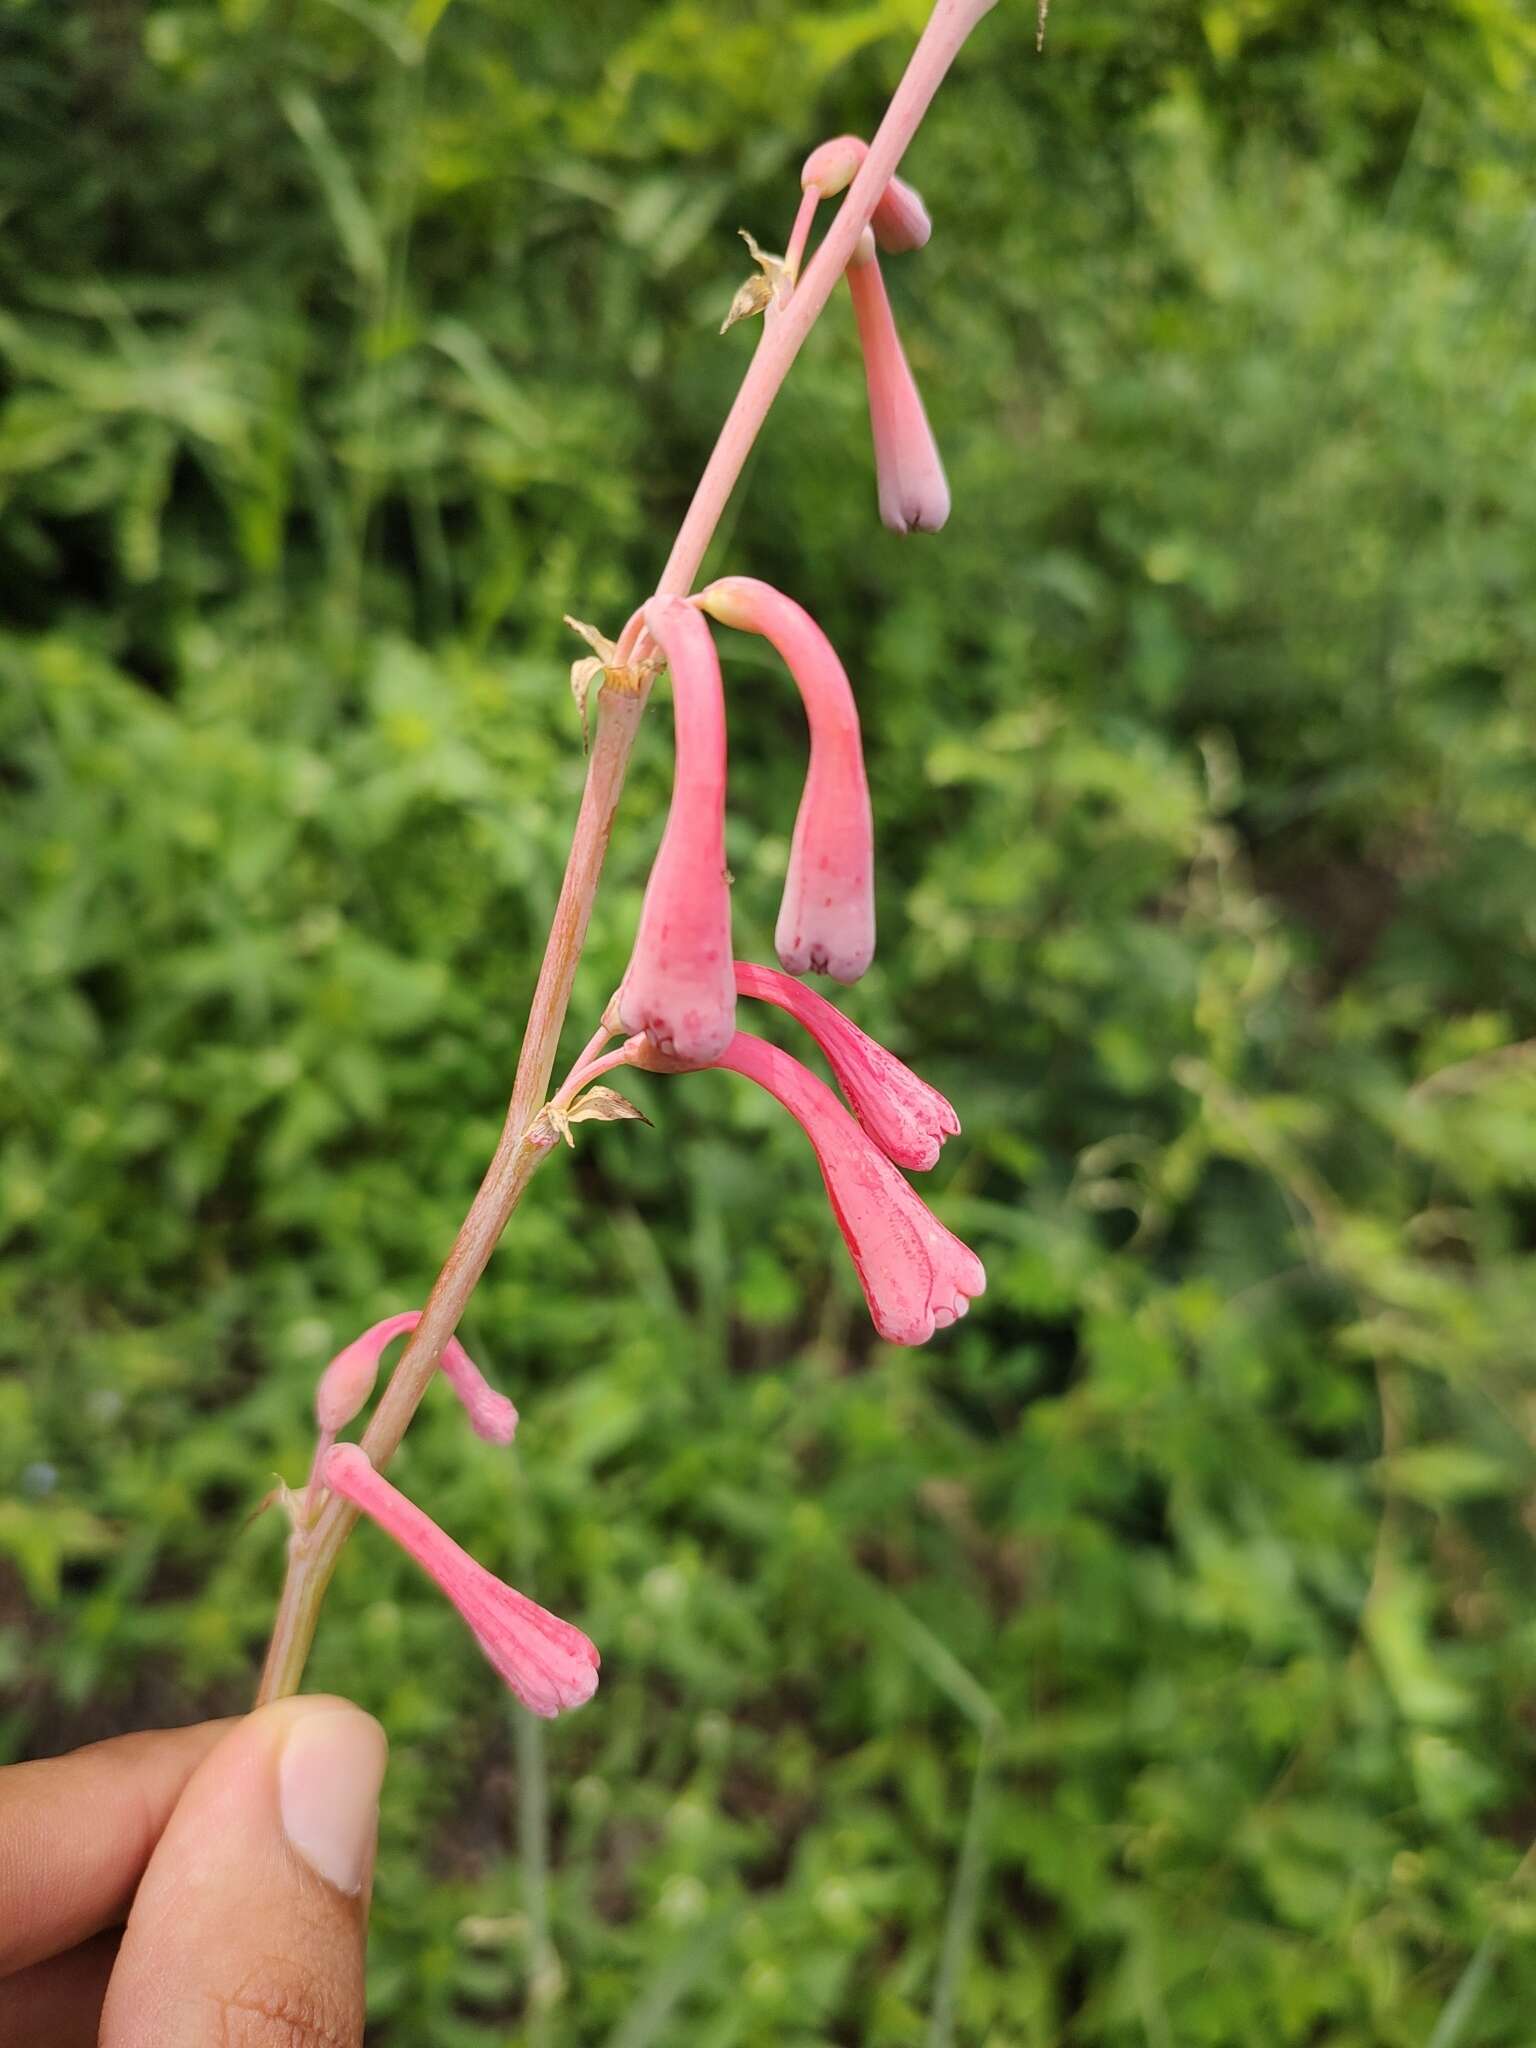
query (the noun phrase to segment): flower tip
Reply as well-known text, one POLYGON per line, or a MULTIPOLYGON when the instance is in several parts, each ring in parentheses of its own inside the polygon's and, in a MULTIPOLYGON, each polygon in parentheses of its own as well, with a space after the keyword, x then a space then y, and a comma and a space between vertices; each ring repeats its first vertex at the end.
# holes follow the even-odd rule
POLYGON ((848 932, 834 939, 804 940, 791 928, 804 911, 798 902, 786 900, 787 919, 782 916, 775 937, 775 952, 786 973, 801 975, 812 972, 828 976, 844 985, 852 985, 862 978, 872 962, 875 943, 866 903, 861 897, 853 897, 847 906, 848 932))
POLYGON ((352 1354, 350 1347, 325 1369, 316 1387, 314 1406, 316 1426, 323 1433, 334 1436, 358 1415, 370 1396, 377 1376, 377 1361, 352 1354))
POLYGON ((710 1065, 727 1049, 735 1033, 735 1008, 711 1005, 708 1010, 693 1007, 677 1013, 665 999, 648 1007, 639 997, 620 989, 625 1029, 644 1040, 665 1065, 663 1070, 682 1071, 710 1065))
POLYGON ((960 1132, 960 1120, 946 1098, 822 996, 789 977, 745 962, 736 962, 736 981, 740 995, 774 1004, 796 1018, 816 1039, 860 1125, 894 1165, 925 1172, 933 1167, 947 1138, 960 1132))
POLYGON ((715 580, 690 601, 721 624, 743 631, 758 630, 759 606, 753 602, 756 591, 762 588, 757 579, 735 576, 729 576, 715 580))
POLYGON ((360 1477, 364 1479, 374 1471, 371 1461, 359 1445, 341 1444, 331 1448, 320 1462, 320 1477, 323 1483, 334 1490, 345 1492, 352 1480, 360 1477))
POLYGON ((881 480, 879 507, 882 523, 895 533, 938 532, 946 524, 951 508, 950 491, 936 451, 919 451, 924 474, 904 474, 881 480))
POLYGON ((415 1328, 420 1312, 408 1311, 387 1317, 369 1327, 330 1360, 317 1382, 314 1407, 317 1426, 323 1435, 332 1436, 357 1417, 373 1392, 383 1351, 402 1333, 415 1328))
POLYGON ((811 152, 802 167, 801 182, 803 190, 816 190, 822 198, 828 198, 844 190, 854 177, 868 152, 868 145, 858 137, 846 135, 829 139, 811 152))
POLYGON ((898 178, 892 177, 872 215, 873 234, 881 249, 889 253, 907 253, 924 247, 932 236, 932 222, 922 198, 914 188, 898 178))
POLYGON ((445 1347, 440 1368, 460 1402, 475 1434, 484 1441, 500 1446, 509 1445, 514 1439, 520 1419, 512 1400, 491 1386, 469 1356, 459 1339, 454 1335, 445 1347))
POLYGON ((876 1332, 886 1341, 904 1347, 918 1347, 928 1342, 937 1331, 948 1329, 966 1316, 972 1300, 985 1293, 985 1270, 970 1249, 953 1240, 965 1257, 960 1262, 962 1273, 945 1276, 953 1291, 945 1295, 942 1282, 925 1303, 899 1307, 884 1304, 871 1292, 866 1291, 876 1332))

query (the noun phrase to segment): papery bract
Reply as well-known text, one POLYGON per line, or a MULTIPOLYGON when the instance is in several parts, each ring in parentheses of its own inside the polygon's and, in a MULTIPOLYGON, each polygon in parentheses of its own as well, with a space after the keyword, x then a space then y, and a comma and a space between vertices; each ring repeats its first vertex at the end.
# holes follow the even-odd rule
MULTIPOLYGON (((329 1440, 359 1414, 373 1391, 383 1350, 397 1337, 418 1327, 422 1311, 399 1312, 373 1325, 335 1356, 323 1371, 316 1387, 315 1414, 322 1437, 329 1440)), ((448 1340, 439 1367, 459 1399, 476 1434, 495 1444, 510 1444, 516 1432, 519 1414, 509 1398, 493 1389, 455 1336, 448 1340)))
POLYGON ((732 966, 730 899, 724 847, 726 736, 720 668, 709 627, 695 607, 680 598, 654 598, 643 608, 647 629, 664 650, 672 676, 676 753, 671 806, 645 894, 632 955, 617 997, 616 1013, 626 1031, 645 1033, 663 1053, 690 1064, 704 1065, 728 1044, 734 1028, 735 993, 732 966))
POLYGON ((966 1313, 970 1300, 985 1291, 985 1272, 978 1257, 936 1217, 825 1084, 789 1055, 740 1031, 714 1065, 747 1076, 772 1094, 801 1124, 815 1150, 833 1212, 859 1276, 876 1330, 891 1343, 916 1346, 966 1313))
POLYGON ((845 670, 826 635, 801 606, 759 579, 737 576, 717 580, 695 600, 720 622, 765 636, 784 660, 800 690, 810 732, 809 765, 796 820, 775 938, 777 956, 790 972, 822 971, 845 983, 857 980, 868 968, 874 951, 873 826, 857 710, 845 670))
POLYGON ((600 1659, 597 1649, 583 1633, 492 1575, 375 1469, 358 1445, 341 1445, 329 1451, 320 1468, 320 1481, 373 1519, 429 1574, 462 1615, 485 1655, 512 1692, 533 1713, 548 1718, 585 1703, 597 1688, 600 1659))
POLYGON ((883 523, 896 532, 936 531, 946 523, 950 509, 950 494, 942 462, 898 334, 872 239, 867 232, 846 274, 858 326, 866 376, 880 514, 883 523))
POLYGON ((935 1165, 946 1138, 960 1133, 960 1121, 947 1099, 819 994, 789 976, 740 960, 736 961, 737 994, 773 1004, 794 1017, 815 1038, 861 1126, 892 1161, 906 1169, 924 1171, 935 1165))

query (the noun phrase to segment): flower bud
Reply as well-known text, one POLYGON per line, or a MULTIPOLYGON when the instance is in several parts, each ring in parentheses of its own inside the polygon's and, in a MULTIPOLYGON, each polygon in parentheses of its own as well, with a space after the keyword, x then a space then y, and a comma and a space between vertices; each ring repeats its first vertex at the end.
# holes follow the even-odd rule
MULTIPOLYGON (((877 203, 870 223, 879 246, 892 254, 922 248, 930 238, 933 223, 917 190, 898 177, 891 178, 877 203)), ((810 153, 801 170, 802 188, 826 199, 846 189, 868 154, 868 145, 859 137, 847 135, 826 141, 810 153)))
MULTIPOLYGON (((386 1318, 369 1328, 333 1358, 322 1373, 316 1389, 315 1410, 317 1425, 325 1444, 358 1416, 372 1394, 383 1352, 399 1335, 416 1330, 422 1311, 406 1311, 386 1318)), ((455 1336, 447 1341, 439 1368, 457 1396, 477 1436, 502 1446, 512 1442, 518 1423, 518 1412, 509 1398, 493 1389, 455 1336)))

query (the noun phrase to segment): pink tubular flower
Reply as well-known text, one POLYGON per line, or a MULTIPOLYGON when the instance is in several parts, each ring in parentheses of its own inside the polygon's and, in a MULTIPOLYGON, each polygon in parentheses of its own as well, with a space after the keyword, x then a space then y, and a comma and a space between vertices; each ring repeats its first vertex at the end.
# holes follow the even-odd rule
POLYGON ((488 1660, 517 1698, 533 1713, 548 1718, 585 1703, 596 1690, 600 1660, 597 1649, 584 1634, 492 1575, 377 1471, 359 1446, 344 1444, 328 1451, 320 1471, 322 1483, 368 1515, 428 1573, 465 1619, 488 1660))
POLYGON ((960 1122, 949 1101, 821 996, 790 977, 738 960, 735 969, 738 994, 773 1004, 793 1016, 816 1039, 860 1125, 893 1163, 922 1172, 935 1165, 946 1137, 960 1133, 960 1122))
MULTIPOLYGON (((871 223, 878 246, 892 254, 922 248, 931 237, 932 223, 920 195, 900 178, 892 177, 876 206, 871 223)), ((833 196, 850 184, 868 153, 868 146, 860 137, 845 135, 820 144, 806 160, 801 173, 802 188, 824 198, 833 196)))
POLYGON ((846 272, 858 326, 865 367, 881 520, 896 532, 939 531, 949 516, 950 496, 944 470, 919 393, 900 341, 872 240, 867 232, 846 272))
POLYGON ((974 1253, 941 1224, 826 1086, 787 1053, 740 1031, 713 1064, 753 1079, 799 1120, 816 1153, 831 1206, 860 1279, 876 1330, 890 1343, 916 1346, 966 1313, 970 1300, 985 1291, 985 1271, 974 1253))
POLYGON ((775 938, 777 956, 790 972, 822 971, 847 984, 864 974, 874 953, 873 824, 856 706, 846 673, 825 634, 802 607, 759 579, 736 576, 715 581, 694 601, 722 623, 766 637, 786 663, 800 691, 810 731, 809 766, 796 821, 775 938))
POLYGON ((699 611, 683 599, 658 596, 644 607, 646 627, 665 653, 673 682, 676 759, 671 806, 644 898, 632 956, 617 997, 617 1014, 626 1031, 645 1034, 665 1055, 690 1065, 705 1065, 728 1045, 734 1028, 735 993, 732 966, 729 887, 724 850, 726 735, 720 668, 710 631, 699 611))
MULTIPOLYGON (((315 1417, 325 1445, 360 1412, 372 1393, 383 1351, 398 1336, 417 1327, 422 1312, 408 1310, 375 1323, 333 1358, 324 1370, 316 1387, 315 1417)), ((444 1351, 440 1369, 458 1397, 476 1434, 490 1442, 506 1446, 513 1440, 518 1422, 517 1410, 509 1398, 491 1387, 456 1337, 452 1337, 444 1351)))

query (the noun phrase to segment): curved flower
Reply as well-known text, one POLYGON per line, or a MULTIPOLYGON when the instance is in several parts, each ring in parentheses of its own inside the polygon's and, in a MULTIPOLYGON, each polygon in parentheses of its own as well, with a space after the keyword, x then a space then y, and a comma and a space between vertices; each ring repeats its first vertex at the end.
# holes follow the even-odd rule
POLYGON ((705 1065, 729 1043, 734 1027, 735 994, 732 967, 729 888, 724 849, 726 734, 720 669, 710 630, 698 610, 681 598, 657 597, 644 606, 646 627, 665 653, 672 674, 676 755, 671 806, 646 890, 633 952, 616 1000, 617 1014, 627 1032, 644 1033, 663 1053, 689 1065, 705 1065))
POLYGON ((322 1483, 368 1515, 428 1573, 463 1616, 488 1660, 517 1698, 533 1713, 548 1718, 585 1703, 596 1690, 600 1660, 598 1650, 582 1632, 535 1603, 487 1571, 375 1469, 359 1446, 343 1445, 329 1450, 319 1471, 322 1483))
POLYGON ((816 1040, 860 1125, 893 1163, 912 1170, 926 1171, 935 1164, 946 1138, 960 1133, 960 1121, 948 1100, 820 995, 789 976, 738 960, 735 969, 738 994, 773 1004, 793 1016, 816 1040))
POLYGON ((795 826, 775 939, 778 958, 790 972, 819 971, 848 984, 867 970, 874 952, 873 825, 856 705, 846 674, 827 636, 802 607, 758 578, 735 576, 717 580, 694 600, 720 622, 765 636, 787 664, 800 691, 810 731, 809 765, 795 826))
MULTIPOLYGON (((422 1311, 401 1312, 371 1326, 332 1359, 320 1376, 315 1395, 315 1418, 326 1444, 360 1412, 373 1391, 383 1350, 398 1336, 417 1327, 422 1311)), ((459 1399, 476 1434, 490 1442, 506 1446, 514 1439, 519 1415, 511 1400, 491 1387, 455 1335, 448 1340, 439 1367, 459 1399)))
POLYGON ((916 1346, 966 1313, 970 1300, 985 1291, 985 1272, 977 1256, 942 1224, 826 1086, 787 1053, 740 1031, 713 1064, 755 1080, 797 1118, 815 1150, 831 1206, 859 1276, 876 1330, 890 1343, 916 1346))
MULTIPOLYGON (((893 254, 922 248, 931 237, 932 223, 921 197, 909 184, 894 176, 889 181, 873 213, 871 224, 878 246, 893 254)), ((868 154, 868 145, 860 137, 844 135, 820 144, 805 161, 801 175, 802 188, 826 199, 847 188, 868 154)))
POLYGON ((858 326, 866 374, 880 515, 884 524, 896 532, 938 531, 948 519, 951 500, 942 462, 917 388, 900 341, 871 236, 867 230, 846 273, 858 326))

